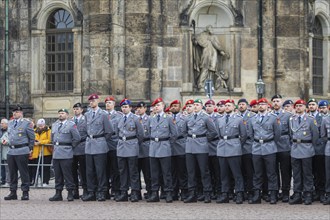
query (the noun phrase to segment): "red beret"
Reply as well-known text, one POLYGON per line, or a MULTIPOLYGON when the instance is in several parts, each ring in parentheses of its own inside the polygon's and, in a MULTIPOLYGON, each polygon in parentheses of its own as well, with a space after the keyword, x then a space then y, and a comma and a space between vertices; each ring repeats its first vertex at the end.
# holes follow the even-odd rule
POLYGON ((157 103, 162 102, 163 102, 163 99, 162 98, 158 98, 156 99, 152 102, 151 106, 155 106, 157 103))
POLYGON ((179 100, 175 100, 171 102, 170 105, 171 106, 174 104, 181 104, 179 100))
POLYGON ((263 103, 267 103, 268 105, 268 100, 266 98, 262 98, 258 100, 258 104, 263 103))
POLYGON ((216 108, 214 108, 214 112, 218 112, 218 109, 216 108))
POLYGON ((307 105, 306 104, 306 102, 304 100, 300 99, 298 100, 294 103, 294 108, 295 108, 297 104, 307 105))
POLYGON ((205 106, 209 104, 214 105, 215 105, 215 102, 212 100, 208 100, 205 104, 205 106))
POLYGON ((256 99, 252 99, 254 100, 251 100, 249 105, 252 107, 253 106, 258 104, 257 100, 256 99))
POLYGON ((88 101, 95 99, 99 99, 99 96, 98 95, 94 93, 95 94, 91 94, 88 98, 88 101))
POLYGON ((225 102, 225 105, 227 103, 231 103, 235 105, 235 101, 231 99, 227 99, 225 102))
POLYGON ((104 102, 111 101, 115 101, 115 98, 112 96, 108 96, 105 100, 104 102))
POLYGON ((185 104, 186 105, 190 104, 194 104, 194 100, 190 99, 191 100, 187 100, 185 104))
POLYGON ((225 100, 220 100, 217 104, 217 106, 224 105, 225 104, 225 100))
POLYGON ((186 108, 186 106, 183 106, 182 110, 183 112, 186 108))
POLYGON ((165 113, 170 112, 170 106, 165 109, 165 113))

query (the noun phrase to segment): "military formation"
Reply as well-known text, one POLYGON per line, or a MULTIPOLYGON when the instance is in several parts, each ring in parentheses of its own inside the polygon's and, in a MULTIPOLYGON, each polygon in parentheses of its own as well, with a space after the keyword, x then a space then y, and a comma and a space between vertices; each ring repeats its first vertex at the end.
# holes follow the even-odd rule
MULTIPOLYGON (((76 103, 73 107, 74 116, 70 117, 68 109, 59 109, 58 119, 52 126, 51 140, 53 145, 53 166, 55 174, 55 194, 48 201, 63 201, 62 192, 65 186, 68 202, 79 198, 83 201, 104 201, 112 198, 117 202, 137 202, 144 199, 148 202, 159 202, 162 198, 168 203, 179 200, 185 203, 204 202, 228 203, 232 201, 239 205, 246 201, 250 204, 259 204, 263 201, 275 204, 279 201, 291 204, 302 204, 309 205, 317 201, 326 205, 330 205, 330 124, 329 103, 325 100, 310 99, 307 103, 303 100, 283 100, 281 95, 274 95, 269 102, 266 98, 248 101, 244 97, 236 102, 231 99, 218 101, 210 100, 204 103, 201 99, 187 100, 183 106, 179 100, 172 101, 167 108, 162 98, 158 98, 151 103, 149 116, 147 103, 140 102, 135 105, 128 99, 123 99, 119 104, 122 111, 115 111, 116 99, 111 95, 104 100, 105 109, 99 108, 100 98, 96 93, 88 97, 89 107, 85 114, 81 103, 76 103), (142 194, 142 175, 144 180, 146 193, 142 194), (81 185, 82 194, 78 191, 81 185)), ((8 162, 10 178, 10 193, 4 200, 17 200, 18 170, 21 177, 22 200, 29 200, 29 188, 28 157, 35 140, 32 123, 23 117, 23 109, 19 106, 13 110, 13 117, 8 126, 8 140, 10 147, 8 154, 8 162)))

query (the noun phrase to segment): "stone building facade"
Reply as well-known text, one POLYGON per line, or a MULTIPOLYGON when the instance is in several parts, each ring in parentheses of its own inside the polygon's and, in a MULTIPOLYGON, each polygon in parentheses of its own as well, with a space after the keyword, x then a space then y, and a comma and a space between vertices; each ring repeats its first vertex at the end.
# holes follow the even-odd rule
MULTIPOLYGON (((193 47, 192 40, 195 35, 204 31, 206 26, 212 25, 213 33, 230 57, 223 65, 223 69, 229 73, 228 88, 216 90, 213 99, 232 97, 237 100, 241 97, 252 99, 257 97, 255 86, 259 73, 266 85, 265 96, 269 98, 276 93, 280 93, 286 98, 308 98, 329 99, 330 89, 329 67, 330 45, 330 0, 148 0, 9 0, 9 82, 10 104, 23 103, 34 107, 34 117, 55 118, 59 108, 70 108, 76 102, 86 103, 89 94, 97 93, 103 98, 109 95, 115 95, 119 101, 125 97, 133 100, 149 102, 158 97, 163 97, 167 103, 177 98, 183 101, 189 98, 205 97, 204 91, 194 89, 193 47), (262 45, 257 43, 262 33, 262 45), (262 26, 258 26, 261 16, 262 26)), ((5 1, 0 1, 0 63, 1 69, 0 102, 3 103, 5 95, 4 71, 5 1)))

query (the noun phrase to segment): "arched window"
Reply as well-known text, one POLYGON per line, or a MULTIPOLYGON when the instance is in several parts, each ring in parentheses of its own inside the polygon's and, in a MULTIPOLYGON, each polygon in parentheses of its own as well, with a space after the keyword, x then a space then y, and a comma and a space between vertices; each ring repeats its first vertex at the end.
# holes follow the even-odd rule
POLYGON ((73 70, 74 64, 73 59, 73 34, 72 29, 74 25, 73 19, 70 13, 63 9, 60 9, 53 12, 49 17, 47 22, 46 39, 46 88, 47 92, 73 92, 73 70))
POLYGON ((313 94, 319 95, 323 95, 323 37, 322 26, 320 21, 317 16, 315 18, 313 32, 314 35, 313 40, 313 71, 312 75, 313 90, 313 94))

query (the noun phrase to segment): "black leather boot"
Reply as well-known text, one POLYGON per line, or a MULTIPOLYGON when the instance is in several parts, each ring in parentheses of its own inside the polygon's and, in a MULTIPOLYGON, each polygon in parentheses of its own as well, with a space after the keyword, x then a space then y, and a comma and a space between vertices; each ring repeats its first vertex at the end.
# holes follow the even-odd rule
POLYGON ((11 190, 9 195, 5 197, 4 196, 4 200, 17 200, 17 194, 16 190, 11 190))
POLYGON ((96 201, 96 197, 94 192, 88 192, 88 194, 86 196, 82 197, 82 201, 96 201))
POLYGON ((289 203, 290 205, 297 204, 302 204, 302 196, 300 192, 294 192, 294 193, 290 199, 289 198, 289 203))
MULTIPOLYGON (((67 199, 69 202, 72 201, 74 201, 74 195, 73 190, 68 190, 67 199)), ((79 191, 78 193, 78 199, 79 197, 79 191)))
POLYGON ((229 199, 228 194, 229 193, 223 192, 220 197, 216 200, 216 203, 229 203, 229 199))
POLYGON ((311 192, 305 192, 304 195, 304 203, 305 205, 309 205, 312 204, 313 198, 313 197, 311 192))
POLYGON ((322 203, 325 205, 330 205, 330 193, 327 193, 326 196, 325 201, 322 203))
POLYGON ((276 204, 277 202, 277 196, 278 192, 273 190, 270 192, 270 197, 269 195, 270 199, 270 204, 276 204))
POLYGON ((204 195, 204 203, 211 203, 211 196, 210 192, 205 192, 204 195))
POLYGON ((87 189, 83 189, 83 194, 79 197, 82 198, 88 195, 88 193, 87 189))
POLYGON ((131 194, 130 201, 133 202, 138 202, 139 200, 139 193, 141 197, 141 195, 140 191, 132 191, 131 194))
POLYGON ((188 190, 184 189, 185 190, 181 190, 180 197, 181 195, 181 201, 184 201, 188 196, 188 190))
POLYGON ((106 192, 98 192, 97 199, 97 201, 101 202, 106 201, 106 192))
POLYGON ((27 191, 23 191, 23 193, 21 199, 22 200, 29 200, 29 192, 27 191))
POLYGON ((120 195, 117 197, 116 202, 123 202, 128 201, 128 195, 127 191, 122 191, 120 195))
POLYGON ((79 194, 79 190, 77 189, 75 189, 73 193, 73 198, 75 199, 79 199, 80 198, 79 194))
POLYGON ((320 191, 320 203, 324 203, 324 202, 326 199, 326 195, 324 191, 320 191))
POLYGON ((159 202, 160 200, 159 196, 158 191, 152 191, 152 192, 150 196, 147 201, 148 202, 159 202))
POLYGON ((166 199, 166 194, 164 190, 162 189, 161 188, 161 193, 159 197, 161 199, 166 199))
POLYGON ((165 199, 166 203, 172 203, 173 201, 173 199, 172 192, 168 191, 167 193, 166 191, 166 198, 165 199))
POLYGON ((56 190, 56 192, 54 196, 50 198, 49 197, 49 201, 62 201, 63 199, 62 194, 62 190, 56 190))
POLYGON ((242 204, 244 199, 243 192, 237 192, 236 195, 236 204, 242 204))
POLYGON ((254 194, 251 200, 249 200, 249 204, 260 204, 261 202, 261 197, 260 190, 256 190, 255 189, 254 194))
POLYGON ((192 203, 197 202, 197 198, 194 191, 189 191, 187 198, 184 200, 184 203, 192 203))
POLYGON ((289 202, 289 191, 285 191, 287 190, 283 191, 282 192, 282 202, 285 203, 289 202))

